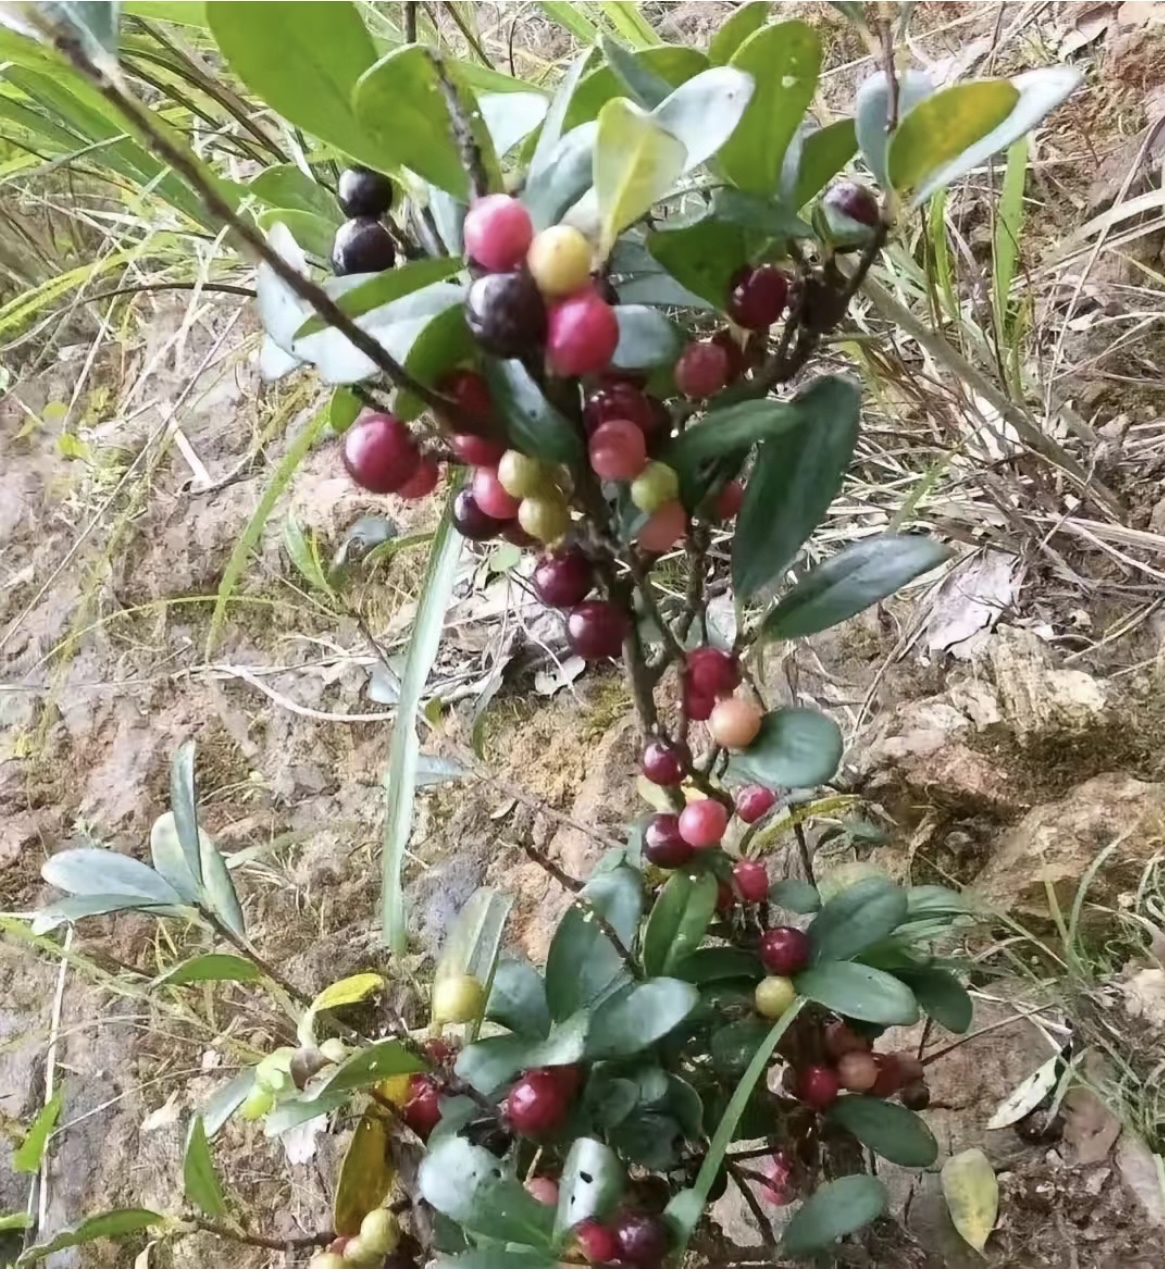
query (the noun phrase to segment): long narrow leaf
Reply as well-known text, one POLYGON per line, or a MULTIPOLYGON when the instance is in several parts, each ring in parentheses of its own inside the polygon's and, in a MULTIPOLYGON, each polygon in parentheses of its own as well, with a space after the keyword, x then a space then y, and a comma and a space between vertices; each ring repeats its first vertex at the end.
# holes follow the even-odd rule
POLYGON ((581 4, 562 2, 562 0, 544 0, 539 6, 547 18, 561 26, 583 44, 593 44, 598 38, 599 30, 595 23, 585 15, 581 4))
POLYGON ((639 5, 622 0, 599 0, 599 9, 616 34, 633 47, 644 48, 658 44, 659 38, 651 26, 642 16, 639 11, 639 5))
POLYGON ((463 541, 451 523, 454 492, 457 485, 455 480, 440 523, 434 536, 425 581, 419 601, 400 690, 400 696, 386 775, 386 810, 382 860, 382 930, 384 943, 396 953, 404 953, 407 947, 402 881, 404 856, 411 831, 419 749, 416 720, 425 686, 437 651, 463 541))

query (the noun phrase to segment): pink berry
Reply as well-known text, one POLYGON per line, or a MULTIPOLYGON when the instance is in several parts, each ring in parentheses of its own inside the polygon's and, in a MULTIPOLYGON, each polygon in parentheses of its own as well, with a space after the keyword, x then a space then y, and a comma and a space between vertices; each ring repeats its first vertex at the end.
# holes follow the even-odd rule
POLYGON ((507 449, 503 444, 480 436, 468 434, 451 436, 450 444, 455 454, 466 463, 478 467, 495 467, 507 449))
POLYGON ((569 1098, 560 1082, 545 1070, 534 1069, 526 1072, 511 1089, 505 1103, 505 1115, 511 1127, 517 1134, 533 1137, 546 1136, 558 1128, 569 1113, 569 1098))
POLYGON ((810 951, 809 939, 803 931, 789 926, 781 926, 764 931, 760 940, 760 955, 765 968, 776 975, 790 977, 801 971, 809 961, 810 951))
POLYGON ((732 520, 738 515, 742 506, 744 497, 744 484, 738 480, 730 480, 722 489, 716 497, 714 505, 714 514, 717 520, 723 522, 732 520))
POLYGON ((686 865, 696 850, 681 836, 678 815, 664 813, 653 816, 644 829, 643 854, 650 863, 665 869, 673 869, 686 865))
POLYGON ((678 501, 673 501, 662 506, 652 513, 640 528, 636 536, 637 543, 643 551, 651 553, 662 553, 667 551, 684 538, 687 530, 687 514, 682 504, 678 501))
POLYGON ((425 497, 433 491, 438 483, 440 476, 440 471, 438 463, 429 457, 422 457, 421 462, 414 476, 401 486, 396 493, 403 499, 415 500, 425 497))
MULTIPOLYGON (((488 383, 480 373, 469 369, 458 369, 442 377, 436 385, 438 392, 452 399, 456 406, 478 426, 487 426, 493 419, 493 403, 488 383)), ((437 413, 446 428, 453 430, 463 423, 446 410, 437 413)))
POLYGON ((591 562, 578 547, 567 547, 540 557, 533 570, 532 583, 536 595, 543 604, 553 608, 571 608, 581 603, 590 591, 594 582, 594 571, 591 562))
POLYGON ((694 399, 704 399, 714 394, 727 385, 729 378, 729 357, 723 347, 710 341, 690 343, 681 355, 674 369, 674 377, 677 388, 684 396, 694 399))
POLYGON ((730 652, 711 646, 700 646, 690 651, 687 656, 685 671, 686 677, 693 690, 704 696, 717 697, 731 693, 740 685, 743 675, 738 658, 730 652))
POLYGON ((407 426, 393 415, 377 412, 368 412, 355 421, 343 435, 342 454, 344 466, 354 481, 363 488, 376 493, 394 493, 414 477, 421 462, 420 453, 407 426))
POLYGON ((402 1119, 422 1140, 426 1140, 441 1118, 440 1101, 442 1090, 437 1080, 428 1074, 414 1074, 410 1080, 407 1099, 402 1109, 402 1119))
POLYGON ((657 737, 649 740, 643 751, 641 766, 643 774, 649 781, 664 787, 679 785, 688 771, 691 763, 690 750, 681 742, 665 742, 657 737))
POLYGON ((499 482, 496 468, 480 467, 474 471, 471 487, 474 498, 479 508, 487 515, 501 521, 507 521, 516 517, 521 501, 508 494, 499 482))
POLYGON ((586 601, 571 609, 567 621, 567 635, 568 643, 573 652, 587 660, 618 657, 622 651, 622 644, 628 630, 628 619, 621 609, 609 601, 586 601))
POLYGON ((720 843, 728 824, 728 810, 716 799, 698 799, 687 805, 679 816, 679 831, 684 840, 696 848, 714 847, 720 843))
POLYGON ((513 270, 524 260, 533 238, 533 225, 527 209, 516 199, 504 194, 492 194, 477 200, 466 214, 463 231, 464 244, 467 255, 486 270, 496 272, 513 270))
POLYGON ((616 419, 631 420, 645 435, 654 431, 659 421, 651 401, 638 386, 626 381, 610 381, 599 388, 586 400, 583 413, 584 425, 588 433, 592 433, 602 424, 616 419))
POLYGON ((575 1229, 575 1234, 581 1253, 590 1265, 600 1267, 611 1265, 618 1259, 620 1251, 618 1238, 614 1229, 592 1218, 581 1221, 575 1229))
POLYGON ((552 306, 549 313, 546 347, 547 363, 557 376, 580 376, 597 373, 608 367, 619 341, 618 321, 614 309, 592 289, 586 289, 552 306))
POLYGON ((683 695, 682 700, 683 710, 690 720, 697 721, 707 721, 711 716, 716 704, 716 699, 711 695, 702 693, 696 689, 685 679, 683 686, 683 695))
POLYGON ((646 444, 642 431, 630 420, 613 420, 600 425, 591 436, 588 449, 591 467, 598 476, 606 480, 621 481, 631 481, 642 472, 647 463, 646 444))
POLYGON ((733 879, 741 898, 747 903, 759 904, 767 900, 769 891, 769 882, 766 867, 760 861, 738 861, 733 868, 733 879))
POLYGON ((528 1193, 538 1201, 546 1205, 557 1205, 559 1194, 559 1186, 555 1181, 545 1177, 535 1176, 525 1181, 524 1187, 528 1193))
POLYGON ((735 802, 737 816, 747 824, 752 824, 765 815, 776 803, 776 793, 762 785, 752 784, 742 788, 736 793, 735 802))
POLYGON ((766 329, 774 323, 786 307, 788 292, 788 279, 780 269, 770 264, 762 264, 755 267, 745 267, 734 276, 731 283, 727 311, 730 318, 740 326, 756 330, 766 329))
POLYGON ((748 358, 745 351, 728 329, 723 329, 712 336, 712 342, 724 349, 728 357, 728 382, 733 382, 742 377, 748 369, 748 358))

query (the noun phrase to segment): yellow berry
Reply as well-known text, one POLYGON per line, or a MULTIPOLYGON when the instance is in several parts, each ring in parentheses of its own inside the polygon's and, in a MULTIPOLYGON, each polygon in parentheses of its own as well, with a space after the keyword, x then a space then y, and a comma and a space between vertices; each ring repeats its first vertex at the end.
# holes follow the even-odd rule
POLYGON ((484 1006, 484 990, 479 980, 472 976, 463 974, 445 978, 435 983, 433 988, 431 1013, 432 1019, 436 1024, 462 1023, 474 1020, 479 1016, 484 1006))
POLYGON ((792 981, 788 977, 770 976, 763 979, 758 985, 755 992, 755 1003, 757 1011, 768 1019, 778 1019, 791 1005, 796 997, 796 990, 792 981))
POLYGON ((632 482, 630 488, 630 496, 633 504, 642 511, 652 513, 677 499, 679 489, 678 476, 670 466, 658 461, 651 461, 632 482))
POLYGON ((592 253, 591 244, 579 230, 571 226, 559 225, 542 231, 535 236, 528 251, 527 260, 529 271, 540 291, 547 296, 564 296, 579 291, 589 281, 592 253))
POLYGON ((323 1269, 338 1269, 350 1266, 346 1259, 340 1255, 331 1251, 323 1251, 312 1256, 308 1266, 312 1268, 323 1269))
POLYGON ((518 521, 523 530, 539 541, 545 543, 554 543, 565 535, 570 526, 570 520, 568 508, 561 496, 540 495, 524 498, 521 502, 518 513, 518 521))
POLYGON ((369 1212, 361 1222, 359 1233, 359 1241, 371 1251, 387 1255, 395 1251, 400 1239, 400 1230, 399 1223, 395 1215, 387 1209, 378 1208, 369 1212))
POLYGON ((538 460, 515 450, 507 450, 498 463, 497 472, 498 482, 511 497, 519 499, 538 495, 553 484, 546 467, 538 460))

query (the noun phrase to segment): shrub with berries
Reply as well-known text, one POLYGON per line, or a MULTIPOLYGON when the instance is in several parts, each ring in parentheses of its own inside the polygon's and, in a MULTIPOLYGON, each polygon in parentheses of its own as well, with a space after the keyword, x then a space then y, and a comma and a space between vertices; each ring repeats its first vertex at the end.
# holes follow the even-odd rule
MULTIPOLYGON (((763 1141, 762 1201, 800 1207, 783 1231, 784 1256, 796 1259, 862 1229, 886 1210, 884 1184, 860 1169, 862 1147, 904 1167, 930 1166, 938 1148, 925 1122, 925 1057, 876 1048, 885 1029, 928 1020, 955 1033, 968 1029, 972 1003, 942 945, 968 908, 956 893, 873 875, 825 895, 805 846, 802 879, 779 879, 769 850, 805 819, 801 804, 836 773, 844 743, 836 721, 811 707, 770 703, 756 651, 834 627, 943 562, 947 550, 921 534, 875 534, 822 559, 805 549, 854 462, 862 404, 855 376, 813 367, 890 238, 935 193, 1026 132, 1075 85, 1058 70, 971 94, 886 61, 858 90, 855 118, 821 126, 808 114, 822 52, 818 31, 749 4, 683 65, 609 43, 585 51, 552 92, 485 94, 461 63, 413 43, 378 54, 354 5, 328 6, 347 33, 318 52, 336 60, 326 87, 288 79, 310 63, 276 56, 282 40, 315 47, 314 5, 208 5, 223 63, 322 146, 297 145, 297 155, 352 155, 332 189, 293 167, 281 186, 307 206, 273 217, 266 241, 238 215, 229 224, 260 255, 258 298, 267 338, 260 365, 272 379, 308 365, 362 410, 335 443, 339 463, 370 499, 423 499, 445 485, 430 578, 452 580, 458 553, 500 536, 525 547, 530 591, 560 617, 566 646, 589 664, 617 663, 629 680, 642 728, 642 788, 655 805, 582 882, 553 936, 544 968, 501 956, 505 904, 485 891, 471 900, 438 970, 428 1018, 411 1027, 389 1012, 370 1038, 332 1015, 383 990, 382 975, 355 976, 300 1004, 297 1041, 248 1068, 191 1128, 186 1175, 193 1205, 221 1214, 207 1143, 228 1116, 264 1121, 271 1135, 331 1113, 355 1128, 336 1186, 335 1233, 316 1266, 381 1266, 402 1240, 387 1159, 394 1139, 421 1153, 408 1226, 458 1265, 680 1266, 725 1178, 727 1150, 743 1141, 763 1141), (711 584, 730 583, 739 623, 727 637, 707 617, 711 584), (335 228, 329 259, 309 255, 294 239, 306 216, 335 228), (683 587, 659 587, 662 566, 684 573, 683 587)), ((207 934, 253 954, 227 872, 198 840, 190 751, 174 763, 175 812, 125 907, 193 915, 207 934)), ((404 947, 399 872, 416 768, 406 698, 420 700, 426 668, 421 655, 392 738, 393 853, 386 851, 386 943, 404 947)), ((76 898, 94 895, 93 868, 57 853, 49 878, 76 898)), ((418 623, 438 630, 447 592, 424 596, 418 623)))

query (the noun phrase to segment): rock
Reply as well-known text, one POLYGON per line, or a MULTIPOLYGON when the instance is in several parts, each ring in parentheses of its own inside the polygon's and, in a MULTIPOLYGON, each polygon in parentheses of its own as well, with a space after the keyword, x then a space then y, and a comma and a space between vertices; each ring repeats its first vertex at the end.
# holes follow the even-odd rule
POLYGON ((1046 645, 1031 630, 1001 626, 989 648, 988 655, 998 690, 1001 713, 1022 747, 1052 735, 1071 735, 1084 733, 1096 724, 1106 707, 1107 697, 1104 687, 1093 677, 1081 670, 1052 667, 1046 645))
POLYGON ((1165 784, 1143 782, 1122 773, 1104 773, 1076 786, 1063 798, 1033 807, 1018 824, 1003 833, 988 850, 986 865, 973 883, 976 890, 990 905, 1042 916, 1049 914, 1045 884, 1051 884, 1065 913, 1071 907, 1078 884, 1100 853, 1114 844, 1118 845, 1091 881, 1090 900, 1113 904, 1121 892, 1135 887, 1145 867, 1159 849, 1161 832, 1165 824, 1165 784))

